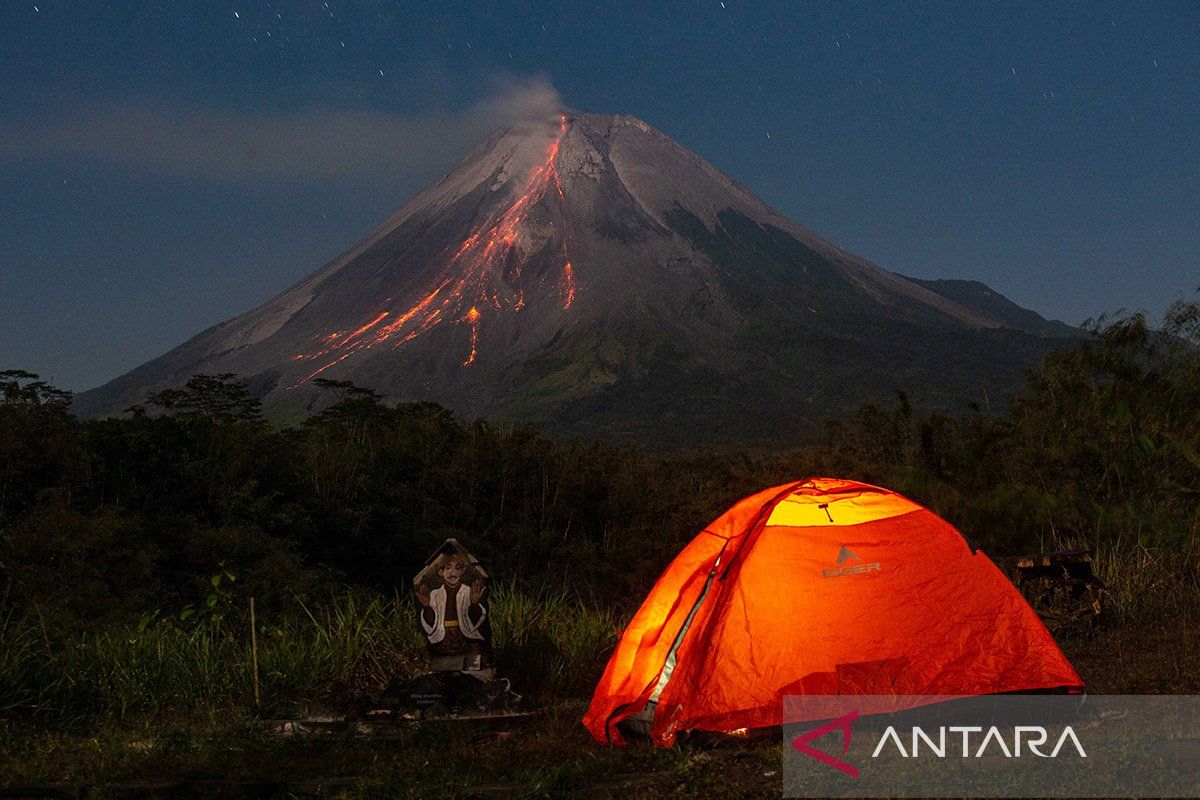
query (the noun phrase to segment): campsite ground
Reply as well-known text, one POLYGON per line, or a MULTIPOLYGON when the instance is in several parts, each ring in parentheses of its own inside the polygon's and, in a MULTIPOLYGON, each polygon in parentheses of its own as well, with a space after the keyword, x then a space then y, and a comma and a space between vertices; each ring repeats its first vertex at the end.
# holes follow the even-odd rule
MULTIPOLYGON (((614 748, 595 745, 579 723, 584 698, 555 701, 536 721, 516 729, 497 731, 462 725, 433 726, 385 737, 321 736, 279 737, 265 721, 234 714, 203 719, 145 719, 108 724, 75 733, 8 730, 0 733, 0 787, 54 783, 70 794, 88 785, 88 797, 209 795, 493 798, 557 797, 740 798, 780 795, 780 744, 773 738, 746 741, 686 742, 671 750, 641 746, 614 748)), ((1064 641, 1064 649, 1094 694, 1200 693, 1200 633, 1195 619, 1163 617, 1149 623, 1100 628, 1089 640, 1064 641)))

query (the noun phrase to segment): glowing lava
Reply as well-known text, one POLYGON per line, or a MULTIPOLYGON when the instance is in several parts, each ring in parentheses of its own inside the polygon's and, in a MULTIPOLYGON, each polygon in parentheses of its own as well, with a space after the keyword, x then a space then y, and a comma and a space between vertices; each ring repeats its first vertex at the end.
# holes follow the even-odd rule
MULTIPOLYGON (((522 226, 531 210, 542 200, 550 186, 554 187, 560 209, 565 212, 565 197, 556 163, 560 146, 567 131, 566 115, 560 117, 560 133, 547 145, 545 161, 534 170, 522 192, 505 210, 474 230, 451 255, 435 286, 416 304, 406 310, 384 309, 350 333, 334 332, 322 336, 317 350, 293 356, 293 361, 322 361, 321 365, 289 388, 295 388, 356 353, 380 345, 401 346, 447 320, 470 325, 470 350, 462 366, 470 366, 477 357, 479 332, 484 310, 496 312, 518 312, 525 306, 524 285, 521 267, 525 254, 521 248, 522 226)), ((576 293, 575 277, 564 238, 560 294, 564 311, 571 307, 576 293)))
POLYGON ((564 310, 569 309, 574 300, 575 290, 575 281, 573 267, 568 259, 564 264, 563 272, 564 292, 564 310))
POLYGON ((468 312, 465 318, 470 325, 471 338, 469 355, 463 363, 463 366, 471 365, 475 359, 477 352, 479 320, 481 315, 474 305, 468 312))

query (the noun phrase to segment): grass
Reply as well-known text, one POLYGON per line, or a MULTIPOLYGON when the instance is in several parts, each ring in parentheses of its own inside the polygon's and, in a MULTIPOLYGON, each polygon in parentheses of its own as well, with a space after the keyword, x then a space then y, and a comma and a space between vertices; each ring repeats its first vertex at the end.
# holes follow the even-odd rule
POLYGON ((1106 542, 1098 542, 1095 548, 1095 569, 1097 576, 1108 588, 1108 613, 1117 621, 1135 622, 1146 619, 1177 616, 1181 610, 1200 608, 1200 537, 1194 531, 1189 539, 1181 539, 1176 546, 1148 547, 1142 543, 1121 538, 1106 542))
POLYGON ((773 741, 720 746, 682 746, 674 749, 596 746, 578 722, 583 706, 577 702, 552 707, 534 723, 508 735, 474 729, 435 728, 409 732, 399 739, 274 737, 253 720, 231 719, 198 723, 192 720, 138 720, 119 725, 107 721, 84 736, 49 731, 31 741, 17 742, 0 735, 0 785, 27 785, 54 781, 98 786, 89 796, 105 796, 105 786, 116 781, 146 784, 164 780, 187 782, 248 780, 300 784, 322 778, 353 776, 354 784, 341 792, 346 797, 456 798, 467 797, 750 797, 779 787, 779 771, 779 746, 773 741))
MULTIPOLYGON (((379 693, 393 678, 409 676, 422 668, 424 648, 415 626, 416 609, 411 601, 339 595, 314 608, 300 603, 278 620, 259 618, 260 705, 254 705, 248 624, 228 610, 189 624, 169 619, 57 642, 44 634, 36 619, 0 618, 0 710, 0 786, 61 781, 104 785, 115 780, 152 781, 164 775, 200 778, 252 776, 257 780, 294 780, 347 772, 361 776, 364 788, 397 781, 425 787, 414 796, 453 796, 459 788, 499 780, 538 791, 567 785, 582 772, 631 769, 626 752, 593 749, 577 720, 583 711, 579 700, 562 704, 561 697, 584 697, 596 680, 621 626, 616 615, 586 604, 566 590, 528 590, 500 584, 489 600, 498 661, 507 675, 520 675, 518 690, 539 698, 550 711, 533 737, 520 736, 511 746, 490 735, 455 731, 411 732, 401 741, 279 739, 269 735, 268 718, 304 714, 379 693), (445 758, 471 767, 453 774, 427 764, 445 758), (417 774, 427 775, 430 783, 414 782, 417 774)), ((655 764, 673 757, 660 751, 644 756, 655 764)))
MULTIPOLYGON (((254 705, 247 622, 231 608, 192 624, 164 620, 57 642, 36 620, 0 615, 0 787, 62 781, 95 787, 89 796, 103 797, 114 782, 245 780, 286 783, 294 794, 309 780, 343 778, 329 793, 347 797, 583 797, 737 798, 779 795, 780 745, 773 739, 705 744, 685 741, 671 751, 641 746, 613 748, 594 745, 578 721, 622 621, 614 612, 592 606, 566 591, 499 585, 493 591, 491 607, 498 661, 523 692, 537 696, 544 715, 516 730, 500 732, 450 724, 405 730, 386 740, 347 736, 277 737, 266 720, 331 707, 381 691, 392 677, 409 675, 422 667, 422 644, 413 623, 416 609, 408 599, 338 595, 316 606, 301 605, 259 619, 259 655, 262 703, 254 705)), ((1109 586, 1114 612, 1091 638, 1063 641, 1065 651, 1093 693, 1200 693, 1200 606, 1196 548, 1153 549, 1120 543, 1098 550, 1096 569, 1109 586)))
POLYGON ((600 676, 608 653, 616 643, 624 623, 614 612, 591 606, 575 598, 566 590, 541 589, 534 592, 519 591, 502 586, 494 593, 490 607, 498 660, 506 674, 522 676, 520 689, 545 697, 578 697, 588 694, 600 676))
MULTIPOLYGON (((423 667, 424 648, 415 624, 416 608, 409 599, 366 599, 346 593, 313 608, 299 602, 277 620, 258 618, 260 704, 253 703, 253 673, 248 622, 228 610, 194 621, 160 620, 130 628, 88 633, 72 640, 53 641, 35 619, 0 616, 0 710, 10 717, 51 725, 80 723, 101 717, 120 721, 134 715, 211 715, 234 712, 267 717, 294 714, 382 691, 391 679, 411 676, 423 667)), ((578 696, 598 679, 604 653, 614 645, 621 623, 612 613, 590 607, 564 590, 540 589, 532 592, 508 586, 497 586, 490 602, 497 658, 506 673, 522 675, 522 690, 540 696, 578 696)))

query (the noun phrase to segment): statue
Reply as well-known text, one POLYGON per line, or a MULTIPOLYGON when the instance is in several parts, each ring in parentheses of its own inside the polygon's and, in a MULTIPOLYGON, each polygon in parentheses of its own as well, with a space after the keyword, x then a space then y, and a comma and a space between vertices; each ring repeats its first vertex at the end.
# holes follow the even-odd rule
POLYGON ((454 539, 448 539, 435 552, 414 580, 415 592, 419 605, 419 624, 426 641, 432 672, 461 671, 486 681, 493 677, 490 626, 486 601, 488 575, 474 557, 454 539))
POLYGON ((522 697, 512 691, 510 680, 495 677, 488 603, 488 575, 476 559, 456 539, 447 539, 431 556, 413 581, 417 607, 417 623, 425 641, 430 661, 428 672, 406 679, 393 681, 380 698, 384 707, 370 713, 394 719, 421 719, 440 718, 473 719, 520 716, 528 713, 522 697))

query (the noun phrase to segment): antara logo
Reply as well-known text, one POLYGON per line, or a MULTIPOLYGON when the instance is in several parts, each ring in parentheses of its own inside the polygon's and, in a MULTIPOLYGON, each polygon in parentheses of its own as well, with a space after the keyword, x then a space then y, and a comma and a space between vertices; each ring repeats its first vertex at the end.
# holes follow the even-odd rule
MULTIPOLYGON (((1050 732, 1043 726, 1014 726, 1008 733, 995 726, 964 726, 940 726, 935 737, 919 726, 912 726, 910 746, 906 748, 904 739, 894 726, 888 726, 878 740, 871 754, 874 760, 893 748, 903 758, 912 759, 929 756, 943 759, 949 757, 980 758, 986 755, 1002 755, 1006 758, 1019 758, 1029 755, 1045 758, 1056 758, 1062 753, 1087 758, 1083 745, 1071 726, 1065 726, 1049 753, 1044 751, 1050 740, 1050 732)), ((851 746, 853 724, 859 719, 859 710, 853 710, 794 738, 790 743, 793 749, 855 779, 860 775, 858 767, 844 759, 851 746), (837 756, 813 746, 812 742, 832 733, 841 733, 841 748, 837 756)))
POLYGON ((860 563, 850 563, 854 562, 860 562, 861 558, 846 546, 842 545, 836 557, 838 568, 823 569, 821 573, 823 578, 832 578, 847 575, 862 574, 870 572, 880 571, 881 567, 880 562, 860 563))
POLYGON ((793 739, 791 744, 794 749, 855 779, 858 779, 858 767, 843 760, 851 744, 852 724, 858 719, 859 711, 855 710, 826 723, 793 739), (840 755, 835 757, 813 746, 810 742, 836 731, 842 734, 842 745, 840 755))
POLYGON ((1049 754, 1040 749, 1047 745, 1050 735, 1046 728, 1039 726, 1015 726, 1007 738, 998 726, 990 726, 986 730, 981 726, 941 726, 935 741, 922 727, 914 726, 911 730, 911 748, 906 750, 904 743, 894 727, 889 726, 880 738, 871 758, 878 758, 890 742, 903 758, 919 758, 921 745, 933 756, 939 758, 956 755, 963 758, 980 758, 986 754, 1003 756, 1007 758, 1021 758, 1023 745, 1030 754, 1043 758, 1057 758, 1066 745, 1073 749, 1081 759, 1088 757, 1072 726, 1065 726, 1049 754), (976 747, 972 747, 971 734, 983 734, 976 747), (947 732, 952 736, 948 747, 947 732))

